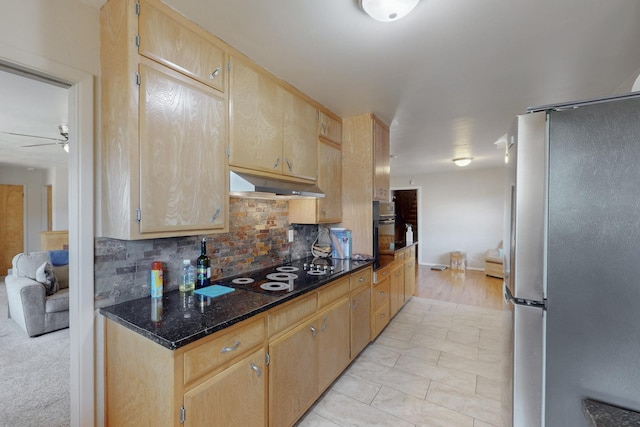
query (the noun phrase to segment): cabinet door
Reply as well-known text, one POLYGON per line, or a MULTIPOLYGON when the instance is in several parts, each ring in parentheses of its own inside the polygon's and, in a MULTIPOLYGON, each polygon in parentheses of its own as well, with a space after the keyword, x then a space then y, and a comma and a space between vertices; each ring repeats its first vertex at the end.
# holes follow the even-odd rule
POLYGON ((188 427, 201 426, 266 426, 265 411, 266 387, 265 354, 264 349, 260 349, 184 394, 185 421, 184 425, 188 427))
POLYGON ((407 301, 410 297, 415 295, 416 291, 416 282, 415 261, 414 257, 405 260, 405 268, 404 272, 405 280, 405 301, 407 301))
POLYGON ((349 363, 350 357, 349 326, 349 299, 346 298, 333 308, 321 315, 319 320, 318 363, 318 394, 322 393, 340 374, 349 363))
POLYGON ((350 356, 352 360, 366 347, 370 340, 371 334, 371 290, 370 286, 365 286, 359 291, 353 294, 350 299, 351 321, 350 325, 351 329, 350 346, 350 356))
POLYGON ((197 32, 198 28, 192 22, 184 25, 165 12, 166 6, 142 2, 140 8, 140 15, 138 20, 140 45, 138 50, 139 54, 143 55, 203 83, 224 92, 225 72, 225 54, 223 50, 197 32))
POLYGON ((318 111, 311 105, 301 98, 285 90, 283 94, 283 109, 284 113, 282 146, 283 160, 282 170, 285 175, 316 181, 318 174, 318 150, 317 131, 318 111))
POLYGON ((316 340, 318 333, 318 325, 315 319, 303 324, 270 343, 269 348, 270 359, 269 372, 269 426, 289 426, 304 413, 317 397, 318 384, 317 380, 318 364, 316 340))
POLYGON ((239 60, 231 58, 230 87, 230 106, 229 119, 230 123, 229 160, 230 165, 256 170, 281 174, 283 161, 282 156, 283 102, 284 90, 266 75, 239 60))
POLYGON ((397 313, 404 303, 405 299, 404 280, 404 263, 401 263, 394 266, 391 272, 390 281, 390 316, 393 317, 397 313))
POLYGON ((373 124, 374 164, 373 200, 390 201, 390 168, 389 157, 390 151, 389 129, 384 123, 374 116, 373 124))
POLYGON ((318 181, 318 186, 325 194, 325 198, 317 199, 317 214, 319 223, 336 223, 341 221, 342 217, 342 154, 341 150, 334 146, 321 141, 318 148, 319 152, 319 159, 318 164, 319 168, 318 181))
POLYGON ((226 137, 226 104, 224 98, 216 91, 163 67, 150 62, 140 65, 140 105, 140 206, 141 212, 140 233, 153 232, 225 228, 226 223, 227 177, 224 153, 226 137))
POLYGON ((319 129, 318 134, 322 136, 335 143, 340 144, 342 143, 342 122, 330 116, 323 112, 320 112, 319 117, 319 129))

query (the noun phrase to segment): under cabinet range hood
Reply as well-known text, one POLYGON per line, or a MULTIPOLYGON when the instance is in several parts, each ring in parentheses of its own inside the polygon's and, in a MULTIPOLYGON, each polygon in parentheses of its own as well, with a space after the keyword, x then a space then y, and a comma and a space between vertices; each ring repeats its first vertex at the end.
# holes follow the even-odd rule
POLYGON ((247 198, 272 199, 322 198, 326 196, 315 184, 307 184, 296 182, 283 181, 275 179, 251 174, 244 172, 230 171, 230 178, 229 182, 230 188, 229 193, 230 197, 247 198))

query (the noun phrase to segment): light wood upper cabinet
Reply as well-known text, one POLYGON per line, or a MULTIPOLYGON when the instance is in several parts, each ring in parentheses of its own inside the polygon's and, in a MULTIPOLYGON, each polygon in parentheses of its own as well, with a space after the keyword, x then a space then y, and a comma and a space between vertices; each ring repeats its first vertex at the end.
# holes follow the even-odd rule
POLYGON ((302 98, 281 86, 274 78, 258 67, 233 56, 230 64, 230 122, 229 165, 309 181, 316 181, 318 173, 317 156, 317 109, 302 98))
MULTIPOLYGON (((227 136, 227 99, 224 93, 189 77, 184 73, 163 65, 158 56, 172 50, 156 49, 156 61, 139 54, 136 45, 139 22, 135 1, 109 0, 101 10, 101 116, 102 122, 100 164, 101 168, 100 193, 102 211, 100 236, 128 240, 201 234, 227 230, 228 224, 228 177, 225 152, 227 136)), ((175 17, 174 25, 186 21, 185 33, 201 31, 157 0, 141 2, 140 17, 152 10, 150 29, 158 26, 153 15, 175 17)))
POLYGON ((373 200, 390 201, 390 158, 389 160, 390 151, 389 128, 377 117, 373 116, 373 131, 374 161, 373 166, 374 170, 373 181, 373 200))
POLYGON ((283 105, 284 90, 257 67, 232 57, 231 59, 229 117, 230 126, 229 157, 229 165, 278 174, 282 174, 283 105))
POLYGON ((337 117, 332 116, 327 113, 323 111, 320 111, 319 116, 319 129, 318 134, 323 137, 330 141, 338 144, 342 144, 342 121, 337 117))
POLYGON ((283 131, 282 154, 283 159, 282 168, 282 174, 312 180, 316 180, 318 175, 318 156, 317 129, 318 113, 317 109, 295 94, 285 91, 283 95, 284 115, 283 131))
POLYGON ((317 186, 325 193, 325 198, 315 199, 298 199, 289 201, 289 219, 290 223, 308 224, 337 223, 341 221, 342 217, 342 152, 339 145, 321 139, 318 144, 318 175, 317 186))
POLYGON ((140 208, 140 233, 224 228, 226 199, 227 194, 225 190, 226 176, 222 172, 227 168, 224 154, 226 143, 226 111, 225 100, 218 92, 159 66, 140 64, 140 208))
POLYGON ((226 73, 226 55, 223 48, 216 43, 216 38, 207 33, 187 20, 176 12, 157 2, 140 2, 139 29, 139 54, 145 56, 184 74, 191 78, 221 91, 225 91, 226 73))

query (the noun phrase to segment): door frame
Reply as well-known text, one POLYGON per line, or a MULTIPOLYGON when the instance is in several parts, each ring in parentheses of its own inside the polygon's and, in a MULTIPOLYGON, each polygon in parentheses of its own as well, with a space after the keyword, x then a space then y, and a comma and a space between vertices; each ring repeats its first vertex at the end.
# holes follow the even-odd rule
POLYGON ((95 411, 96 405, 95 390, 94 271, 94 159, 93 155, 94 139, 94 75, 42 57, 0 43, 0 61, 71 85, 69 89, 69 163, 68 167, 69 179, 69 289, 70 357, 70 423, 72 427, 91 425, 96 423, 95 411))
MULTIPOLYGON (((420 244, 421 240, 421 234, 423 234, 423 226, 421 218, 422 197, 421 192, 421 186, 409 185, 411 186, 403 186, 391 187, 389 191, 404 190, 416 190, 417 204, 418 229, 419 235, 414 235, 414 242, 420 244)), ((418 256, 417 262, 420 264, 420 255, 422 251, 417 250, 418 256)))

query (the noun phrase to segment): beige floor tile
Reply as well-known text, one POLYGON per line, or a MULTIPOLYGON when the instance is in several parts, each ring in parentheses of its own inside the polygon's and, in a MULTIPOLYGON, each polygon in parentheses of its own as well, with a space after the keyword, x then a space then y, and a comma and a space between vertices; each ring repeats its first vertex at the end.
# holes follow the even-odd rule
POLYGON ((375 383, 387 386, 422 399, 426 396, 430 381, 423 377, 402 370, 379 365, 374 361, 367 359, 358 359, 355 363, 350 366, 347 371, 350 374, 367 380, 375 383))
POLYGON ((366 404, 371 404, 371 403, 382 386, 362 378, 351 375, 347 373, 343 375, 331 386, 331 390, 341 393, 366 404))
POLYGON ((320 416, 313 412, 309 412, 295 425, 298 427, 340 427, 340 425, 333 422, 325 418, 320 416))
POLYGON ((421 313, 417 311, 412 312, 403 310, 401 312, 397 313, 393 320, 394 320, 394 323, 411 324, 419 324, 423 321, 424 317, 424 313, 421 313))
POLYGON ((500 425, 495 425, 487 423, 477 419, 474 419, 474 422, 473 427, 500 427, 500 425))
POLYGON ((386 387, 383 387, 373 401, 372 406, 405 420, 418 426, 441 427, 473 427, 473 418, 467 416, 438 405, 428 402, 386 387))
POLYGON ((488 362, 472 359, 456 354, 442 351, 440 357, 436 365, 451 369, 457 369, 477 375, 482 375, 491 378, 501 378, 502 372, 502 367, 500 363, 488 362))
POLYGON ((437 363, 440 355, 440 351, 416 344, 417 343, 394 340, 380 336, 373 345, 387 347, 402 354, 402 355, 411 356, 434 365, 437 363))
POLYGON ((451 353, 470 359, 478 359, 478 347, 467 345, 445 340, 439 340, 432 337, 415 334, 411 341, 412 342, 432 349, 451 353))
POLYGON ((328 391, 312 410, 313 413, 344 427, 351 426, 382 426, 413 427, 413 424, 386 412, 358 401, 340 393, 328 391))
POLYGON ((393 325, 388 325, 384 330, 379 337, 383 337, 403 341, 409 341, 414 337, 415 333, 412 328, 404 328, 401 326, 394 323, 393 325))
POLYGON ((465 331, 451 330, 447 331, 446 340, 457 343, 466 345, 477 346, 479 339, 479 328, 475 332, 470 333, 465 331))
POLYGON ((496 379, 491 378, 487 378, 483 376, 477 376, 476 383, 477 384, 476 389, 477 394, 500 402, 501 400, 502 392, 501 387, 503 382, 496 379))
POLYGON ((473 393, 476 389, 476 375, 458 370, 454 370, 432 365, 418 359, 408 356, 402 356, 397 362, 396 367, 419 376, 458 388, 465 391, 473 393))
POLYGON ((501 407, 500 402, 474 393, 463 392, 456 388, 433 381, 429 389, 426 400, 488 423, 495 425, 500 425, 501 421, 501 407))
POLYGON ((377 345, 367 346, 359 356, 359 360, 363 360, 368 359, 373 361, 381 365, 390 367, 394 367, 397 361, 400 357, 401 353, 388 347, 380 346, 377 345))

